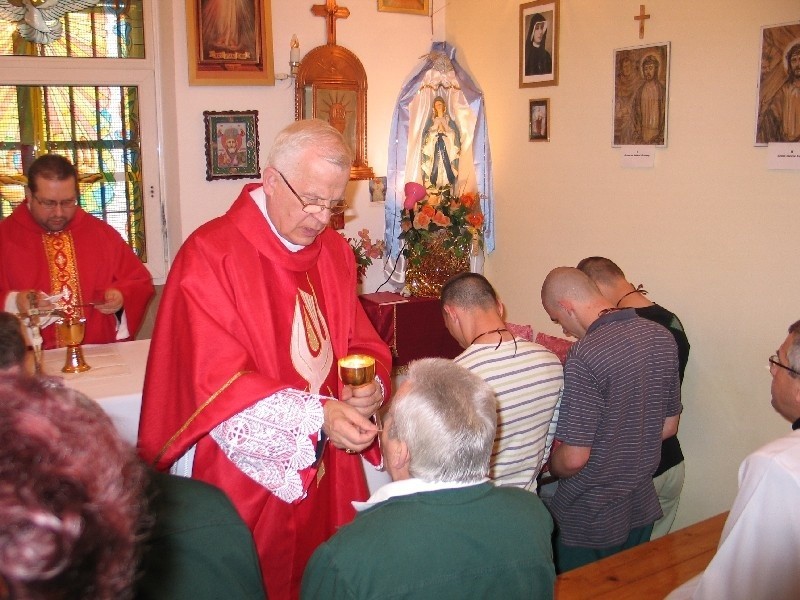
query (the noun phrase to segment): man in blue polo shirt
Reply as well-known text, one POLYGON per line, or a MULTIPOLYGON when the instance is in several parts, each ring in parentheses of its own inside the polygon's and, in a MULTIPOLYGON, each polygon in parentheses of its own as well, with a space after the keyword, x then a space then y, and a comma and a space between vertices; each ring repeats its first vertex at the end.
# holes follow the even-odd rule
POLYGON ((640 317, 631 309, 618 309, 605 298, 588 276, 575 268, 559 267, 550 272, 544 282, 541 293, 543 306, 553 322, 559 324, 565 333, 580 340, 569 350, 564 373, 564 387, 556 437, 557 444, 551 456, 550 472, 561 478, 550 507, 558 528, 555 547, 557 571, 563 572, 586 564, 649 540, 654 522, 662 515, 652 478, 659 464, 661 440, 676 434, 681 409, 677 349, 673 338, 664 327, 640 317))

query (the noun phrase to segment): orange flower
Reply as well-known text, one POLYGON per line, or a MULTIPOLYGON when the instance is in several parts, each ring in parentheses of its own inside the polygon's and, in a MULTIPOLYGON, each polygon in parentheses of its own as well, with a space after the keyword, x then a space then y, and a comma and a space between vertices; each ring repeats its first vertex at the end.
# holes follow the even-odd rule
POLYGON ((441 212, 437 211, 432 218, 433 223, 441 227, 448 227, 451 223, 451 219, 445 215, 441 212))
POLYGON ((435 208, 433 206, 429 205, 424 205, 421 210, 420 212, 430 218, 432 218, 436 212, 435 208))
POLYGON ((472 193, 464 193, 460 198, 461 204, 470 209, 475 203, 477 199, 476 194, 472 193))
POLYGON ((482 226, 483 222, 483 215, 479 213, 474 213, 467 216, 467 220, 469 224, 478 229, 482 226))
POLYGON ((430 215, 426 214, 424 210, 416 214, 413 225, 415 229, 427 229, 430 223, 431 219, 430 215))

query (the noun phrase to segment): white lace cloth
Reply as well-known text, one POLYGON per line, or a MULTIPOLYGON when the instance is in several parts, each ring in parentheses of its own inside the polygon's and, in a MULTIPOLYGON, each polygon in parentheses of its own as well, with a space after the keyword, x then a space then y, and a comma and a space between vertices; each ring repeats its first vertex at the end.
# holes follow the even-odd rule
POLYGON ((299 472, 315 463, 315 448, 309 435, 320 431, 324 420, 322 401, 326 397, 293 389, 287 389, 268 396, 214 428, 210 433, 225 455, 244 473, 287 504, 304 496, 302 481, 299 472))

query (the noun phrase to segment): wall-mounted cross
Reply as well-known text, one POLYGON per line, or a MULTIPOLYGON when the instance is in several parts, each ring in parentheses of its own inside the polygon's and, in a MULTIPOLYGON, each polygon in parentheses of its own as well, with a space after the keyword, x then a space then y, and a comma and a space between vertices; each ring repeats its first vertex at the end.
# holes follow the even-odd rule
POLYGON ((645 20, 650 19, 650 15, 645 13, 645 5, 640 5, 640 12, 638 16, 634 16, 634 20, 639 21, 639 39, 643 39, 644 36, 645 20))
POLYGON ((338 6, 336 0, 326 0, 325 5, 312 5, 311 12, 316 16, 325 17, 327 21, 327 45, 336 45, 336 19, 345 19, 349 16, 350 12, 348 8, 338 6))

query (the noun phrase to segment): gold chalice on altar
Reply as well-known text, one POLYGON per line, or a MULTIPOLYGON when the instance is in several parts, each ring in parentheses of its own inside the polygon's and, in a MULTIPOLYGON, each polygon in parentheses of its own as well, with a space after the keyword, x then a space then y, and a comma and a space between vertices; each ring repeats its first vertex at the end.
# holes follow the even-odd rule
POLYGON ((58 331, 60 339, 66 344, 66 362, 61 372, 68 373, 74 373, 87 371, 91 368, 85 361, 83 356, 81 344, 84 340, 86 318, 73 318, 65 317, 57 322, 58 331))
POLYGON ((338 371, 340 379, 344 383, 355 387, 367 384, 373 381, 375 377, 375 359, 371 356, 363 354, 350 354, 338 360, 338 371))

